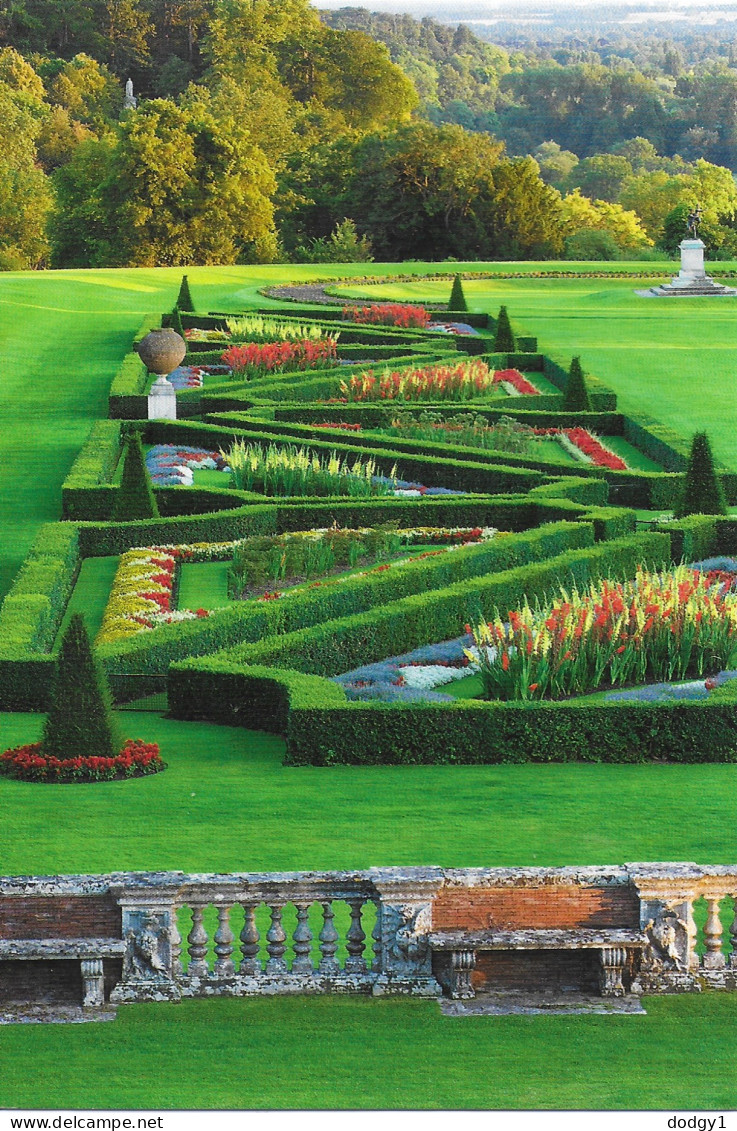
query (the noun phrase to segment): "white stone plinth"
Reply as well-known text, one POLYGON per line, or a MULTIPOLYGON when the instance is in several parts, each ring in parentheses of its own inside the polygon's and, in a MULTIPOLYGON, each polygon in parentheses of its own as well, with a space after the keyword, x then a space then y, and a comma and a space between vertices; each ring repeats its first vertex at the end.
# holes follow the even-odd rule
POLYGON ((704 260, 705 244, 699 239, 693 240, 684 240, 680 243, 681 265, 678 276, 673 278, 671 285, 675 287, 691 287, 704 282, 707 278, 704 266, 704 260))
POLYGON ((737 294, 737 290, 714 282, 713 278, 706 274, 704 264, 705 245, 701 239, 685 239, 680 243, 681 263, 678 275, 673 277, 671 282, 636 293, 643 297, 699 297, 716 296, 733 297, 737 294))
POLYGON ((173 386, 165 376, 159 376, 152 386, 148 396, 148 419, 166 419, 177 420, 176 392, 173 386))

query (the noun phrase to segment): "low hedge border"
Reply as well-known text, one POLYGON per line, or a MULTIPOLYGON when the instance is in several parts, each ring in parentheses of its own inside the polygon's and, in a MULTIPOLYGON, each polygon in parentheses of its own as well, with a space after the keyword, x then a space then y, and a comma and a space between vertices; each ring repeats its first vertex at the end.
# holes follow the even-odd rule
POLYGON ((39 531, 24 562, 0 608, 0 649, 2 654, 9 655, 50 649, 63 616, 80 564, 79 534, 77 527, 58 524, 45 524, 39 531))
MULTIPOLYGON (((512 467, 536 470, 549 475, 600 478, 610 483, 613 499, 620 505, 644 509, 671 509, 677 502, 682 492, 685 477, 683 473, 631 470, 615 471, 589 464, 563 465, 531 456, 479 448, 464 448, 445 442, 371 436, 332 429, 322 429, 295 421, 261 420, 248 413, 214 413, 205 415, 205 422, 242 428, 258 429, 268 436, 293 437, 295 443, 319 441, 360 448, 389 449, 409 455, 420 453, 424 455, 478 463, 486 459, 512 467)), ((723 472, 721 477, 727 497, 733 502, 737 500, 737 473, 723 472)), ((608 414, 585 414, 606 420, 612 417, 608 414)), ((339 406, 337 415, 343 415, 339 406)))
POLYGON ((143 633, 99 648, 100 657, 109 672, 165 673, 171 663, 187 656, 203 656, 244 643, 256 644, 266 638, 312 628, 337 618, 366 612, 412 595, 428 593, 465 580, 547 559, 561 551, 594 545, 594 533, 592 523, 559 522, 519 534, 497 538, 437 557, 420 559, 401 568, 368 572, 336 584, 304 589, 277 601, 245 601, 214 612, 207 618, 162 626, 153 633, 143 633))
MULTIPOLYGON (((395 462, 402 478, 423 482, 425 486, 442 486, 453 489, 484 493, 501 493, 518 490, 528 490, 544 482, 546 478, 542 472, 490 462, 474 462, 448 458, 441 459, 419 454, 413 456, 395 449, 377 449, 368 444, 356 447, 348 443, 327 442, 314 440, 307 445, 311 451, 327 455, 334 452, 352 458, 360 457, 375 459, 379 473, 389 474, 395 462)), ((145 443, 186 444, 224 448, 230 446, 235 439, 262 445, 270 443, 280 446, 294 445, 294 439, 266 435, 258 430, 248 430, 236 425, 232 428, 206 423, 157 420, 148 422, 143 434, 145 443)))
POLYGON ((286 734, 286 766, 566 763, 572 762, 626 764, 661 761, 689 764, 737 762, 737 707, 715 700, 724 689, 713 692, 710 702, 661 705, 616 703, 587 707, 564 703, 519 704, 472 701, 450 703, 396 704, 346 702, 340 686, 328 680, 287 670, 235 665, 217 657, 204 666, 183 668, 170 680, 169 697, 171 711, 178 718, 204 718, 211 721, 286 734))
MULTIPOLYGON (((375 525, 380 522, 395 521, 404 526, 457 526, 494 525, 501 529, 520 531, 543 523, 561 520, 587 520, 588 509, 571 500, 521 495, 491 496, 476 495, 465 497, 346 499, 284 499, 245 504, 237 508, 213 513, 144 520, 129 523, 83 522, 78 524, 81 554, 85 557, 118 554, 133 546, 144 545, 229 541, 251 535, 281 533, 313 527, 330 527, 335 521, 341 526, 375 525)), ((185 493, 189 488, 167 490, 185 493)))
POLYGON ((226 660, 240 663, 280 667, 331 677, 365 664, 458 636, 464 623, 480 614, 491 616, 496 607, 513 608, 528 595, 554 591, 560 584, 585 584, 604 576, 630 577, 643 560, 656 567, 670 561, 670 538, 660 533, 647 533, 598 544, 591 544, 532 563, 475 578, 459 581, 443 588, 399 599, 371 610, 325 621, 311 628, 290 632, 255 643, 236 646, 220 654, 226 660))

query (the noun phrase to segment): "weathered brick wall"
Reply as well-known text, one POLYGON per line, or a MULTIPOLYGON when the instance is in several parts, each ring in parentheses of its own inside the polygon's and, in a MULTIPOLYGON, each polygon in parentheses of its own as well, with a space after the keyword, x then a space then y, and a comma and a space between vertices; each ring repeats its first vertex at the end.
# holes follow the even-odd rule
POLYGON ((110 894, 89 896, 43 895, 0 896, 0 939, 35 939, 58 938, 120 937, 122 927, 120 909, 110 894))
POLYGON ((607 927, 634 928, 639 927, 639 901, 634 887, 628 884, 606 885, 567 885, 550 883, 527 886, 477 886, 447 885, 440 890, 433 905, 433 929, 437 931, 458 929, 481 930, 491 927, 499 930, 601 928, 607 927))

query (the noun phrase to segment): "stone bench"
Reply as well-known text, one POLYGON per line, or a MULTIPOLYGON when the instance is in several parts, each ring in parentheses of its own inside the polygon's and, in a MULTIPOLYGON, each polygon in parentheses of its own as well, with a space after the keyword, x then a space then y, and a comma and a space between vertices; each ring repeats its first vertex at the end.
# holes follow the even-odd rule
POLYGON ((478 953, 486 951, 567 951, 598 950, 601 967, 599 978, 601 996, 623 996, 626 992, 623 980, 623 974, 632 951, 640 951, 648 945, 647 937, 641 930, 610 928, 593 929, 581 928, 572 930, 550 929, 484 930, 480 931, 452 930, 430 933, 429 940, 433 954, 448 955, 450 960, 448 986, 451 997, 459 999, 475 997, 472 974, 476 966, 478 953))

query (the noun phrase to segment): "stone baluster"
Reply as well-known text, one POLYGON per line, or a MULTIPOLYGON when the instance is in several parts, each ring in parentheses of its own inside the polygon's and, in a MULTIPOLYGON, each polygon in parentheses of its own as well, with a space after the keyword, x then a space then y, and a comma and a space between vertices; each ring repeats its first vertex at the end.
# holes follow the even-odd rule
POLYGON ((230 907, 226 905, 217 906, 218 924, 214 937, 216 959, 213 970, 215 976, 219 978, 229 978, 235 975, 235 966, 231 956, 233 952, 234 936, 229 924, 230 907))
POLYGON ((171 954, 172 974, 173 978, 177 979, 183 975, 183 967, 181 959, 182 945, 182 939, 178 928, 177 917, 177 912, 175 908, 171 913, 170 928, 170 942, 171 954))
POLYGON ((468 999, 476 997, 472 982, 472 976, 477 960, 476 952, 471 949, 452 951, 451 956, 450 989, 451 997, 455 999, 468 999))
POLYGON ((102 958, 81 959, 81 971, 83 986, 83 1007, 88 1008, 98 1008, 104 1005, 105 1001, 104 990, 104 971, 102 958))
POLYGON ((382 933, 381 906, 378 902, 375 904, 376 910, 376 915, 375 924, 372 932, 373 954, 372 972, 380 972, 382 968, 382 933))
POLYGON ((188 976, 198 978, 207 977, 209 970, 207 960, 207 954, 209 937, 203 925, 204 906, 193 906, 192 911, 192 927, 188 935, 188 947, 189 955, 188 976))
POLYGON ((351 921, 346 937, 346 947, 348 955, 345 965, 345 973, 365 973, 367 969, 366 961, 363 956, 366 935, 362 927, 362 911, 364 900, 360 897, 347 900, 350 909, 351 921))
POLYGON ((722 925, 720 917, 720 900, 716 898, 708 898, 708 913, 704 931, 704 937, 706 950, 703 959, 703 965, 705 969, 714 970, 723 969, 725 965, 725 959, 721 949, 722 941, 722 925))
POLYGON ((334 924, 334 911, 330 900, 322 904, 324 923, 319 935, 319 941, 321 953, 321 958, 318 969, 320 974, 331 976, 339 974, 340 968, 335 958, 338 944, 339 936, 334 924))
POLYGON ((687 899, 687 901, 682 905, 681 916, 685 924, 685 929, 687 944, 687 964, 689 969, 698 971, 700 967, 700 959, 696 948, 697 946, 698 931, 693 914, 693 895, 687 899))
POLYGON ((602 996, 622 997, 626 992, 623 976, 628 960, 627 948, 623 947, 605 947, 600 950, 600 989, 602 996))
POLYGON ((266 966, 266 973, 270 975, 287 973, 287 966, 283 956, 286 950, 286 935, 282 923, 283 905, 273 904, 270 907, 271 924, 266 936, 267 942, 267 951, 269 956, 266 966))
POLYGON ((300 902, 296 904, 297 923, 293 935, 293 941, 294 959, 292 965, 292 973, 299 974, 312 974, 314 970, 311 957, 312 932, 308 921, 310 902, 300 902))
POLYGON ((240 934, 242 959, 239 971, 240 975, 255 976, 261 973, 261 965, 259 959, 259 945, 260 937, 255 920, 256 904, 243 904, 245 917, 243 928, 240 934))

